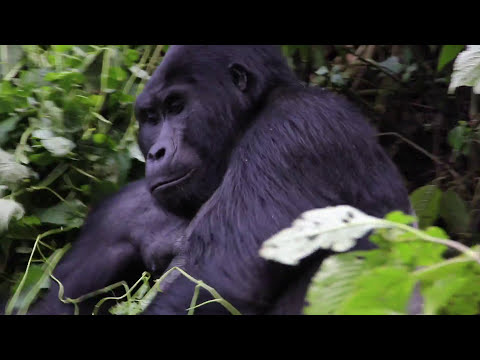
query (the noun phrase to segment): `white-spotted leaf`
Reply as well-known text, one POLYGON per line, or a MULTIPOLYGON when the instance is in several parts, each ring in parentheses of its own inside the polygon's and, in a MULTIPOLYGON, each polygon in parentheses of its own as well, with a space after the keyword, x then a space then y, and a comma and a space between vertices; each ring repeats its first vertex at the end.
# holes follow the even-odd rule
POLYGON ((449 89, 449 93, 453 93, 457 87, 464 86, 468 86, 473 87, 473 92, 480 95, 480 45, 467 45, 466 50, 460 53, 457 57, 455 61, 449 89))
POLYGON ((22 218, 24 214, 24 210, 22 205, 12 200, 4 199, 0 199, 0 233, 4 232, 4 231, 8 230, 8 226, 13 217, 18 220, 22 218))
POLYGON ((374 228, 385 227, 385 223, 380 219, 368 215, 350 206, 344 205, 333 207, 328 207, 321 209, 317 209, 306 212, 298 219, 294 221, 291 227, 281 231, 263 243, 260 254, 263 258, 276 261, 288 265, 294 265, 298 264, 300 260, 320 249, 331 250, 338 252, 343 252, 348 250, 355 246, 356 240, 364 236, 374 228))
POLYGON ((145 71, 141 69, 136 65, 132 66, 128 69, 137 77, 146 80, 150 79, 150 75, 145 71))
POLYGON ((76 145, 70 140, 63 137, 52 137, 45 139, 41 140, 41 142, 45 149, 46 149, 55 156, 60 157, 66 156, 76 145))
POLYGON ((36 176, 36 174, 29 168, 16 162, 14 155, 11 154, 1 149, 0 150, 0 184, 5 185, 10 187, 10 188, 18 186, 18 183, 24 179, 36 176))

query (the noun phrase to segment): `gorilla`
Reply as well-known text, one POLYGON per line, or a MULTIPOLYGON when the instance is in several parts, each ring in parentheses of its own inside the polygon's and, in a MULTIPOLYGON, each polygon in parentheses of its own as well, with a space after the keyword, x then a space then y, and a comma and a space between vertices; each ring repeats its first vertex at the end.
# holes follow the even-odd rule
MULTIPOLYGON (((411 211, 408 195, 399 172, 377 142, 374 131, 358 109, 340 96, 319 88, 307 88, 299 82, 283 57, 279 45, 178 45, 171 47, 136 102, 136 116, 140 126, 139 145, 146 158, 146 178, 131 184, 101 205, 89 215, 79 239, 54 272, 65 287, 65 296, 73 298, 102 287, 142 267, 157 275, 174 266, 178 266, 194 277, 213 287, 243 314, 301 314, 310 279, 328 253, 319 251, 305 259, 297 266, 287 266, 262 259, 258 253, 263 241, 290 224, 302 213, 310 209, 346 204, 353 206, 371 215, 381 217, 393 210, 411 211)), ((173 271, 144 314, 185 314, 194 293, 195 284, 173 271)), ((62 304, 58 299, 58 288, 56 284, 31 312, 44 314, 73 312, 73 306, 62 304)), ((195 314, 228 314, 225 308, 216 302, 197 308, 195 314)), ((359 241, 356 250, 373 248, 366 238, 359 241)), ((197 304, 212 298, 202 289, 197 304)))
MULTIPOLYGON (((161 108, 160 101, 173 92, 183 99, 184 106, 175 119, 184 128, 203 126, 195 139, 210 144, 209 151, 216 156, 228 157, 227 168, 221 182, 190 223, 180 247, 170 266, 178 266, 194 277, 201 280, 212 287, 243 314, 300 314, 304 305, 305 294, 311 277, 328 254, 324 251, 319 251, 306 259, 298 266, 288 266, 261 259, 258 254, 262 242, 290 224, 303 212, 316 208, 346 204, 353 206, 371 215, 381 217, 393 210, 411 211, 408 193, 396 168, 377 142, 374 130, 356 108, 339 96, 319 88, 306 88, 297 80, 276 46, 173 46, 150 81, 157 85, 148 88, 142 95, 140 111, 146 112, 161 108)), ((195 285, 184 276, 171 275, 167 284, 146 310, 146 314, 184 314, 191 301, 195 285)), ((197 314, 227 314, 227 310, 219 303, 210 303, 196 309, 197 314)), ((358 242, 357 249, 369 249, 373 247, 366 238, 358 242)), ((210 300, 211 296, 202 288, 197 304, 210 300)))

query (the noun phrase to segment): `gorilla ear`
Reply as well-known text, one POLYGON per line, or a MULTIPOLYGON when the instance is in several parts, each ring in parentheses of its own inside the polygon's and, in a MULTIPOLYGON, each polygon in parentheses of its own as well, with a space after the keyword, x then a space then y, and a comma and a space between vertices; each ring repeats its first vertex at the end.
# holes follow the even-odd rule
POLYGON ((246 69, 242 66, 238 64, 233 64, 229 66, 230 75, 235 86, 241 90, 243 92, 247 90, 248 84, 248 73, 246 69))

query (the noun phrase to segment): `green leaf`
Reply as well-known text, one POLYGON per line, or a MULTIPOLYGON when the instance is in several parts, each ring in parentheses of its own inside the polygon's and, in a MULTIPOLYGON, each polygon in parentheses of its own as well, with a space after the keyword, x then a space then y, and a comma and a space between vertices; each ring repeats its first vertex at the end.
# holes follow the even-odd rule
MULTIPOLYGON (((55 267, 68 249, 70 248, 70 244, 68 244, 60 249, 55 250, 41 266, 34 264, 29 267, 27 275, 18 295, 13 295, 9 302, 8 307, 10 311, 17 309, 19 314, 26 314, 30 306, 37 297, 42 289, 48 289, 50 285, 50 275, 55 267), (15 303, 11 303, 13 300, 15 303)), ((13 289, 13 293, 16 293, 21 283, 22 275, 13 289)))
MULTIPOLYGON (((13 309, 17 309, 28 305, 27 294, 31 291, 37 288, 48 288, 50 280, 48 278, 44 279, 43 274, 44 270, 42 265, 32 264, 29 269, 22 288, 18 298, 14 305, 13 309)), ((20 273, 17 282, 12 289, 12 294, 16 292, 20 283, 20 282, 24 275, 24 273, 20 273)))
POLYGON ((469 211, 466 204, 464 200, 458 196, 455 192, 451 190, 447 190, 443 195, 440 207, 440 215, 445 221, 447 224, 449 232, 456 233, 467 232, 469 224, 469 211))
POLYGON ((450 274, 446 277, 436 281, 429 287, 421 291, 424 298, 424 311, 426 315, 431 315, 438 314, 439 309, 447 305, 450 298, 454 296, 455 292, 459 290, 467 283, 468 279, 463 277, 460 277, 456 274, 450 274))
POLYGON ((438 227, 432 226, 425 229, 425 233, 426 233, 431 236, 434 237, 442 239, 449 239, 449 237, 447 233, 442 229, 438 227))
POLYGON ((480 283, 480 276, 477 274, 468 273, 464 279, 463 286, 459 283, 454 294, 449 298, 448 302, 445 306, 438 308, 437 313, 451 315, 477 315, 480 311, 480 287, 471 285, 480 283))
POLYGON ((433 224, 438 218, 440 210, 440 203, 442 196, 442 192, 437 186, 433 185, 428 185, 420 188, 416 190, 411 194, 410 199, 414 210, 419 219, 419 227, 424 228, 429 226, 433 224))
POLYGON ((379 314, 377 315, 404 314, 407 312, 408 303, 413 292, 415 280, 406 269, 395 267, 380 267, 372 270, 359 278, 356 284, 356 291, 352 293, 339 310, 339 314, 346 315, 379 314))
POLYGON ((451 147, 457 152, 460 152, 466 143, 468 138, 467 136, 469 132, 467 128, 465 126, 461 125, 454 128, 449 132, 448 137, 448 142, 451 147))
POLYGON ((25 216, 19 220, 13 220, 10 224, 8 230, 8 235, 7 233, 8 238, 26 240, 24 239, 29 239, 34 240, 40 232, 37 226, 40 226, 41 224, 40 220, 34 216, 25 216))
POLYGON ((15 129, 20 119, 20 116, 16 115, 1 121, 0 122, 0 146, 3 146, 9 139, 8 134, 15 129))
POLYGON ((393 246, 389 255, 388 256, 388 262, 403 266, 407 265, 410 270, 414 271, 420 266, 429 266, 437 263, 443 261, 443 255, 447 248, 445 245, 429 242, 422 240, 418 240, 412 241, 398 243, 393 246))
POLYGON ((404 212, 398 211, 393 211, 386 215, 385 218, 387 220, 398 223, 408 225, 414 223, 417 219, 416 217, 409 215, 402 213, 404 212))
POLYGON ((36 165, 42 166, 44 167, 51 164, 55 162, 56 160, 49 152, 45 151, 37 154, 32 154, 28 155, 28 158, 30 162, 36 165))
POLYGON ((307 293, 307 300, 309 305, 304 308, 304 314, 332 315, 391 314, 405 314, 413 289, 416 280, 409 273, 406 269, 398 267, 381 266, 376 268, 372 268, 373 263, 364 261, 364 252, 354 252, 350 253, 332 256, 326 259, 312 281, 307 293))
POLYGON ((94 134, 92 138, 93 140, 96 144, 104 144, 107 139, 107 135, 99 133, 95 134, 94 134))
POLYGON ((60 203, 54 206, 44 209, 36 209, 35 214, 42 222, 47 223, 61 225, 66 225, 70 226, 79 227, 83 224, 83 220, 86 215, 86 207, 80 200, 77 199, 73 200, 69 200, 60 203))
POLYGON ((441 71, 444 67, 446 65, 455 59, 456 57, 465 47, 464 45, 443 45, 441 51, 438 62, 437 71, 441 71))
POLYGON ((23 50, 21 45, 0 45, 0 78, 2 78, 19 62, 23 55, 23 50))
POLYGON ((53 50, 56 52, 66 52, 70 50, 75 46, 73 45, 52 45, 53 50))
POLYGON ((319 270, 314 277, 308 289, 306 299, 309 305, 304 308, 304 313, 308 315, 330 315, 339 313, 341 307, 356 289, 356 282, 361 275, 365 268, 364 261, 360 259, 353 253, 349 253, 329 257, 324 260, 319 270))

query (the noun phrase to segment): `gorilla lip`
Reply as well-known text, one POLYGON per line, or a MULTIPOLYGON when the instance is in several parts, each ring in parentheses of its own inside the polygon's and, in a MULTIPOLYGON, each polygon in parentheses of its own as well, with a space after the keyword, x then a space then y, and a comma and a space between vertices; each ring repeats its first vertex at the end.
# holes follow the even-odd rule
POLYGON ((151 192, 164 188, 167 188, 178 184, 184 181, 190 177, 195 170, 196 169, 192 169, 185 174, 179 177, 172 179, 158 182, 155 184, 150 188, 151 192))

